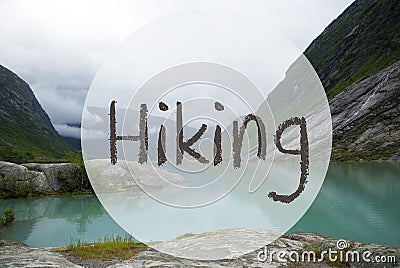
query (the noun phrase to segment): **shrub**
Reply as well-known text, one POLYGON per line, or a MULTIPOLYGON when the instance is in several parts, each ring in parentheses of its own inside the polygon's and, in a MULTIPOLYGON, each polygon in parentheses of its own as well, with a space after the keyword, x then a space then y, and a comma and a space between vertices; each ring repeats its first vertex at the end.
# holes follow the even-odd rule
POLYGON ((22 175, 24 176, 24 180, 18 181, 16 177, 14 176, 0 178, 0 198, 17 198, 26 197, 31 194, 32 194, 33 190, 33 178, 31 177, 26 177, 26 175, 22 175))
POLYGON ((66 180, 66 184, 63 190, 63 192, 83 191, 83 192, 88 190, 92 192, 93 192, 85 167, 81 151, 77 151, 79 152, 70 152, 64 157, 66 161, 72 164, 74 164, 78 166, 77 176, 77 180, 72 180, 70 181, 66 180))
POLYGON ((15 218, 14 211, 11 207, 10 209, 7 209, 4 213, 4 217, 1 217, 0 220, 0 227, 2 227, 9 226, 13 221, 14 223, 15 218))
POLYGON ((5 223, 6 225, 10 225, 13 221, 14 223, 15 218, 14 211, 11 207, 10 209, 7 209, 4 213, 5 219, 5 223))

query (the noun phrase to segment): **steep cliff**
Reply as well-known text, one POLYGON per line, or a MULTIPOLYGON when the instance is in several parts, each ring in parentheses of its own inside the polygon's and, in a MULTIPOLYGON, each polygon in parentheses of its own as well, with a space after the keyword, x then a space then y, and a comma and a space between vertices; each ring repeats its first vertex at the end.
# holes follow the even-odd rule
POLYGON ((384 0, 356 0, 315 39, 304 53, 313 65, 319 76, 330 101, 334 134, 332 159, 337 160, 400 160, 400 145, 398 141, 400 137, 400 21, 400 1, 384 0))
POLYGON ((394 64, 378 73, 353 84, 344 91, 333 98, 330 102, 334 135, 333 151, 332 158, 336 160, 400 160, 400 154, 400 60, 394 64))
POLYGON ((316 38, 306 50, 305 54, 313 65, 320 77, 329 98, 334 97, 350 85, 363 78, 372 75, 396 62, 400 59, 400 1, 386 0, 357 0, 350 6, 325 29, 321 35, 316 38))
POLYGON ((54 128, 48 116, 35 97, 29 85, 15 74, 6 68, 0 65, 0 160, 4 160, 14 162, 22 162, 30 160, 43 158, 45 160, 50 158, 62 156, 72 149, 59 135, 54 128))

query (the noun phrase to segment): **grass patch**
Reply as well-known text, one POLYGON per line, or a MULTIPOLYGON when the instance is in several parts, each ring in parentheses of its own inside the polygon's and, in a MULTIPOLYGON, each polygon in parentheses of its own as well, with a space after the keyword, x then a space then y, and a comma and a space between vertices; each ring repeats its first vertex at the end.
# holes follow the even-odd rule
POLYGON ((127 236, 126 237, 116 236, 117 237, 111 236, 113 237, 107 237, 101 242, 90 244, 82 244, 80 240, 72 241, 70 243, 67 247, 58 249, 59 252, 65 252, 72 256, 77 258, 90 259, 112 260, 115 259, 126 260, 131 258, 139 251, 148 247, 144 244, 136 241, 132 238, 127 236))

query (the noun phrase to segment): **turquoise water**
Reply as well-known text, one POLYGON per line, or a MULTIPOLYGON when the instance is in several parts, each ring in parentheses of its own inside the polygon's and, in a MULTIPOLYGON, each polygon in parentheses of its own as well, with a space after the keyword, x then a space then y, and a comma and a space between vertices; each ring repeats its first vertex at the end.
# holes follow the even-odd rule
POLYGON ((310 208, 303 217, 290 231, 309 231, 321 233, 337 238, 382 244, 400 247, 400 163, 331 163, 328 173, 320 192, 310 208))
MULTIPOLYGON (((338 238, 383 244, 400 247, 400 165, 391 163, 332 163, 330 167, 327 176, 320 192, 313 204, 304 216, 291 230, 317 232, 338 238)), ((0 230, 0 238, 19 241, 35 247, 41 247, 64 246, 72 240, 80 239, 85 242, 95 242, 106 236, 127 234, 108 215, 94 195, 85 196, 66 196, 25 199, 16 199, 0 200, 0 212, 13 206, 16 216, 16 220, 10 227, 0 230)))

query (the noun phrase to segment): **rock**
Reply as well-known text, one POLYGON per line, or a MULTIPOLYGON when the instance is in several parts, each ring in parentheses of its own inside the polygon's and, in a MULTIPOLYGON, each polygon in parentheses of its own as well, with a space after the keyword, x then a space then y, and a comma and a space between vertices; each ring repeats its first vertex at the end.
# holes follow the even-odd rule
POLYGON ((10 176, 22 177, 25 173, 29 172, 27 168, 23 166, 17 164, 6 162, 0 161, 0 175, 2 178, 10 176))
POLYGON ((333 160, 351 160, 355 159, 374 160, 400 160, 400 144, 397 142, 400 138, 400 108, 399 104, 400 96, 400 60, 386 69, 372 76, 355 83, 339 94, 330 101, 334 137, 333 160))
MULTIPOLYGON (((346 252, 359 252, 359 260, 357 260, 357 257, 349 257, 348 261, 339 262, 335 263, 337 267, 339 263, 348 265, 346 267, 358 268, 369 267, 399 267, 400 253, 400 249, 381 245, 367 243, 363 243, 352 241, 348 241, 342 240, 346 245, 343 251, 343 256, 346 256, 346 252), (393 257, 395 261, 389 261, 381 263, 377 263, 375 257, 381 258, 393 257), (371 254, 368 258, 370 262, 364 261, 362 255, 365 252, 370 252, 371 254)), ((337 250, 338 239, 323 236, 322 235, 320 239, 316 239, 307 244, 307 246, 303 248, 304 251, 308 251, 310 250, 322 252, 323 251, 333 250, 337 250)), ((290 239, 292 237, 289 235, 290 239)))
POLYGON ((13 185, 17 187, 27 187, 34 192, 52 192, 60 190, 67 180, 77 180, 77 175, 79 167, 75 165, 67 163, 43 164, 32 163, 19 165, 12 163, 0 161, 0 189, 6 190, 13 185))
MULTIPOLYGON (((297 252, 301 255, 303 251, 321 251, 330 249, 337 250, 336 245, 337 239, 314 233, 295 233, 283 236, 267 246, 267 253, 276 252, 272 260, 260 261, 258 258, 260 251, 264 251, 264 249, 257 250, 253 252, 234 259, 230 259, 211 261, 192 260, 175 257, 166 254, 160 253, 152 249, 140 252, 131 259, 108 267, 113 268, 148 267, 200 267, 209 268, 232 267, 281 267, 285 266, 292 267, 329 267, 341 265, 340 267, 399 267, 400 249, 385 246, 347 241, 349 250, 363 252, 367 250, 372 252, 371 258, 375 256, 395 256, 397 262, 377 263, 367 263, 363 261, 357 262, 351 261, 331 264, 327 259, 321 262, 306 262, 294 263, 287 259, 283 262, 278 260, 276 254, 281 251, 287 254, 291 252, 297 252)), ((220 245, 213 245, 215 247, 220 245)))
POLYGON ((54 251, 47 249, 31 248, 21 243, 17 242, 4 241, 0 241, 2 244, 0 247, 0 267, 35 267, 40 268, 38 267, 70 268, 79 268, 83 266, 81 266, 74 264, 69 261, 60 254, 54 251))
POLYGON ((41 164, 33 163, 26 164, 21 164, 29 170, 34 172, 38 172, 45 176, 40 176, 36 179, 35 186, 37 191, 57 191, 61 189, 64 184, 66 180, 76 180, 77 174, 79 167, 75 165, 68 163, 41 164))
MULTIPOLYGON (((184 259, 158 252, 151 248, 138 252, 132 259, 125 261, 110 261, 102 261, 98 259, 90 261, 89 259, 82 260, 68 257, 72 261, 89 268, 100 267, 119 268, 142 267, 173 267, 179 268, 196 267, 211 268, 234 267, 316 267, 352 267, 356 268, 367 267, 399 267, 400 253, 400 249, 379 245, 370 244, 351 241, 346 241, 347 247, 344 251, 348 250, 357 251, 361 253, 367 250, 372 253, 371 258, 378 256, 395 256, 396 262, 377 263, 355 262, 330 263, 325 258, 323 262, 306 262, 294 263, 287 259, 279 262, 276 254, 281 251, 287 254, 291 252, 298 252, 301 257, 302 252, 307 251, 320 252, 324 250, 337 250, 337 239, 314 233, 291 233, 293 234, 284 235, 267 246, 268 253, 275 252, 272 260, 268 259, 265 261, 259 260, 260 251, 264 252, 264 248, 234 259, 228 259, 211 261, 207 261, 184 259)), ((34 248, 30 248, 23 244, 15 242, 4 241, 0 241, 0 267, 82 267, 69 261, 53 248, 42 249, 34 248)), ((188 238, 193 237, 191 234, 188 238)))
POLYGON ((96 182, 92 184, 97 194, 128 192, 134 192, 138 193, 143 192, 141 188, 146 190, 157 189, 165 189, 171 185, 171 184, 183 186, 187 185, 187 180, 178 174, 159 169, 156 167, 149 165, 141 165, 133 161, 118 161, 117 165, 112 165, 109 159, 96 159, 92 160, 89 160, 85 162, 87 172, 91 177, 96 179, 96 182))
POLYGON ((241 256, 246 253, 249 253, 249 248, 255 249, 263 245, 269 241, 274 241, 275 238, 281 236, 281 233, 264 230, 258 230, 242 228, 235 228, 197 234, 188 234, 182 235, 172 241, 156 242, 147 243, 147 245, 154 248, 159 251, 168 253, 178 257, 203 260, 208 259, 210 260, 224 258, 234 259, 241 256))

